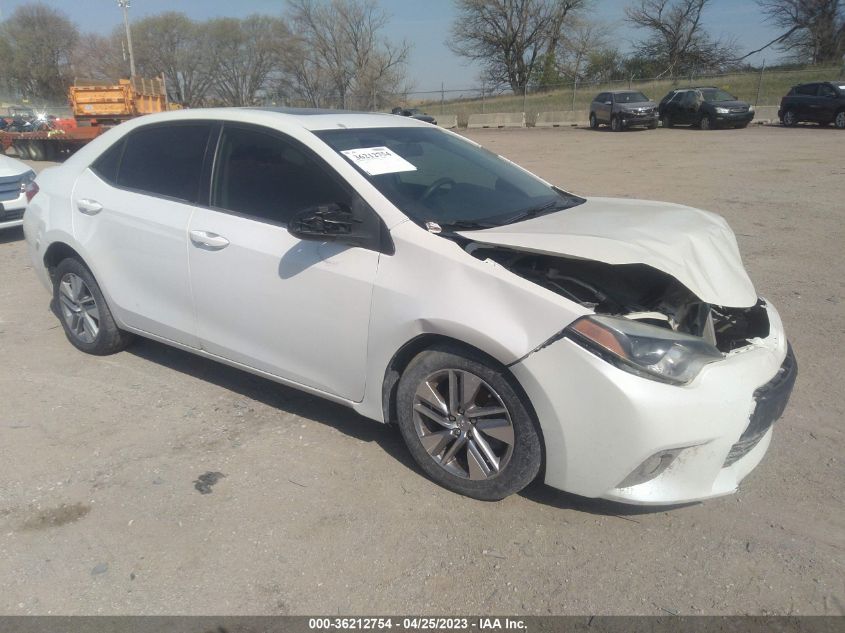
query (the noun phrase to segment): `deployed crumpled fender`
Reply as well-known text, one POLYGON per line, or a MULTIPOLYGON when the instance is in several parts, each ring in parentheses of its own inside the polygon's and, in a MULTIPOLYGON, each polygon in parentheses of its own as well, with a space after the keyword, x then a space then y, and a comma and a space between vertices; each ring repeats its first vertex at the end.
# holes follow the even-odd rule
POLYGON ((757 301, 757 293, 743 266, 734 233, 722 217, 712 213, 681 205, 660 202, 595 197, 576 207, 517 223, 478 231, 461 231, 460 235, 475 242, 503 246, 535 253, 581 258, 612 264, 644 264, 671 275, 703 301, 716 305, 739 308, 752 307, 757 301))

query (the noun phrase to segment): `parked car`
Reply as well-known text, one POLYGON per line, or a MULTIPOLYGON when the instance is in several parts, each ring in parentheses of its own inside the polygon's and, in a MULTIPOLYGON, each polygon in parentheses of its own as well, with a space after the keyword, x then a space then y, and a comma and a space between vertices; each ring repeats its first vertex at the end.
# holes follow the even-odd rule
POLYGON ((644 126, 650 129, 655 129, 658 124, 658 111, 657 104, 646 97, 642 92, 627 90, 601 92, 595 97, 590 106, 589 124, 592 129, 597 129, 602 124, 608 124, 613 131, 619 131, 636 126, 644 126))
POLYGON ((744 128, 754 119, 754 106, 739 99, 727 92, 715 87, 695 87, 672 90, 659 103, 659 115, 664 127, 672 127, 679 124, 694 125, 706 130, 722 127, 744 128))
POLYGON ((23 227, 36 275, 53 294, 52 305, 71 344, 92 355, 122 351, 139 334, 343 404, 374 420, 397 423, 413 458, 433 480, 454 491, 481 499, 499 499, 521 489, 541 474, 547 484, 576 494, 642 504, 670 504, 729 494, 762 459, 795 381, 796 365, 776 309, 758 295, 741 262, 735 236, 721 216, 685 206, 637 200, 581 197, 556 187, 465 138, 413 119, 381 114, 287 112, 255 109, 199 109, 140 117, 107 131, 60 165, 40 172, 23 227))
POLYGON ((19 160, 0 154, 0 230, 23 225, 23 215, 27 205, 28 199, 34 189, 32 184, 35 178, 35 173, 29 166, 19 160))
POLYGON ((392 114, 400 116, 403 116, 412 118, 432 124, 436 124, 436 119, 432 116, 424 112, 417 108, 405 108, 397 107, 392 109, 392 114))
POLYGON ((781 100, 778 116, 784 126, 796 126, 800 122, 814 122, 824 126, 833 122, 838 129, 845 129, 845 80, 837 82, 818 82, 796 85, 781 100))

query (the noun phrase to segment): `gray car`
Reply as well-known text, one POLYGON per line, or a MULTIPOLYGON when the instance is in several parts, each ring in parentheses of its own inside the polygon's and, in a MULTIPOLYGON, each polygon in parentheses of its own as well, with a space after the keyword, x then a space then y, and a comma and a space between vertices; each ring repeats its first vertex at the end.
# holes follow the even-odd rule
POLYGON ((650 129, 656 128, 658 124, 658 106, 641 92, 629 90, 600 92, 591 103, 590 108, 589 122, 592 129, 597 129, 602 124, 608 124, 613 131, 619 131, 636 126, 644 126, 650 129))

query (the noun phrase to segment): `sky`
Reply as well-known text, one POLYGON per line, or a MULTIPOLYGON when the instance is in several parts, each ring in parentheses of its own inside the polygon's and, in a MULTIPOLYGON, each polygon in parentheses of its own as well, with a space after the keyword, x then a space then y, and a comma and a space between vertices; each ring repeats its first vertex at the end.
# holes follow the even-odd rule
MULTIPOLYGON (((458 90, 480 85, 480 68, 455 57, 447 47, 451 25, 455 15, 453 0, 380 0, 380 4, 392 17, 384 35, 394 41, 406 40, 412 45, 408 75, 415 91, 458 90)), ((736 38, 744 52, 759 48, 777 36, 778 32, 764 21, 754 0, 712 0, 704 16, 705 26, 713 37, 736 38)), ((281 15, 285 8, 285 0, 131 0, 130 20, 170 10, 180 11, 197 20, 227 16, 242 17, 252 13, 281 15)), ((122 14, 115 0, 40 0, 63 11, 85 32, 107 33, 122 22, 122 14)), ((617 44, 626 52, 641 34, 624 22, 624 8, 635 0, 592 0, 587 14, 590 18, 606 24, 613 29, 617 44)), ((751 63, 775 63, 779 53, 773 48, 747 59, 751 63)), ((0 0, 0 18, 8 17, 17 6, 27 4, 27 0, 0 0)))

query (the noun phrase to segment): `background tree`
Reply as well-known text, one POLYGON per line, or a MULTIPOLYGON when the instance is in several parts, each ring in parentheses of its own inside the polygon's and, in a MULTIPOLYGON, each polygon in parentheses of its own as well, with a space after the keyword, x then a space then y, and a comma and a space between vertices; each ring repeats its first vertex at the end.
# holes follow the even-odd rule
POLYGON ((133 42, 136 53, 136 62, 139 75, 143 77, 155 77, 164 75, 169 97, 173 101, 189 107, 199 106, 205 101, 213 82, 212 66, 212 47, 216 44, 209 36, 209 27, 204 24, 195 22, 183 13, 167 12, 136 21, 132 24, 133 42))
POLYGON ((737 55, 735 43, 712 39, 702 26, 702 13, 711 0, 639 0, 638 4, 626 8, 627 20, 636 27, 645 30, 649 36, 637 45, 635 56, 652 60, 662 67, 660 76, 667 74, 671 76, 693 72, 714 72, 726 70, 735 62, 737 55))
POLYGON ((210 58, 211 88, 217 104, 229 106, 251 106, 261 101, 269 89, 269 82, 281 66, 282 50, 286 42, 291 40, 290 32, 284 20, 263 15, 253 15, 244 19, 222 18, 211 20, 205 27, 208 44, 212 51, 210 58))
POLYGON ((457 0, 458 15, 452 30, 452 37, 448 46, 457 54, 472 60, 481 62, 485 70, 485 79, 495 86, 509 85, 515 94, 524 94, 529 82, 537 76, 538 64, 550 68, 554 66, 562 29, 568 16, 585 4, 585 0, 457 0))
POLYGON ((745 55, 745 58, 774 44, 783 50, 788 51, 795 61, 814 64, 841 64, 845 55, 845 2, 841 0, 758 0, 758 4, 769 20, 783 32, 765 46, 745 55))
POLYGON ((381 33, 389 20, 388 14, 381 10, 375 0, 289 0, 290 19, 299 39, 299 46, 288 51, 286 62, 289 84, 293 91, 305 97, 311 105, 327 105, 330 98, 340 107, 374 107, 386 96, 400 91, 410 47, 406 42, 395 44, 382 37, 381 33))
POLYGON ((26 98, 38 98, 50 101, 65 101, 67 88, 72 79, 71 62, 72 53, 79 39, 79 33, 76 27, 65 14, 42 3, 35 3, 18 7, 7 20, 0 25, 0 39, 5 40, 8 57, 4 57, 3 72, 13 86, 26 98))

